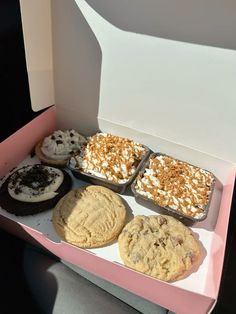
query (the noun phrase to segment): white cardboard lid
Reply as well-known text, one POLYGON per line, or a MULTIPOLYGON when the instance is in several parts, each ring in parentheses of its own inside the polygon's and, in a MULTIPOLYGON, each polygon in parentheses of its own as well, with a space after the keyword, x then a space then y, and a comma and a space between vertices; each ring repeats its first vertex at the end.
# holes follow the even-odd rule
MULTIPOLYGON (((236 110, 236 95, 235 91, 236 71, 236 50, 227 49, 160 38, 153 36, 126 31, 116 27, 101 16, 84 0, 54 1, 45 0, 31 6, 29 12, 30 1, 21 0, 21 5, 26 53, 29 78, 34 74, 45 74, 44 78, 38 79, 29 79, 32 105, 34 110, 42 109, 42 104, 46 107, 53 103, 53 87, 55 83, 55 97, 58 110, 73 128, 75 124, 83 126, 90 119, 90 115, 96 112, 99 125, 102 129, 103 121, 107 121, 160 137, 216 156, 226 160, 235 161, 236 147, 233 143, 232 137, 236 132, 235 116, 236 110), (38 17, 33 23, 44 24, 44 32, 40 27, 43 36, 37 36, 37 40, 42 40, 45 53, 41 59, 42 65, 38 60, 32 39, 35 35, 26 20, 36 12, 38 17), (92 97, 99 83, 99 101, 98 108, 89 105, 93 101, 92 97), (86 51, 90 56, 90 60, 101 60, 100 69, 96 61, 92 67, 88 62, 84 62, 86 51), (94 82, 87 84, 87 72, 92 77, 93 69, 95 78, 99 76, 100 82, 94 82), (38 7, 47 9, 48 14, 39 17, 41 12, 38 7), (52 92, 42 93, 44 82, 52 92), (54 63, 54 78, 52 78, 52 58, 54 63), (52 34, 50 21, 51 7, 52 9, 52 34), (49 96, 44 101, 39 97, 45 97, 49 96), (92 36, 92 31, 96 37, 92 36)), ((218 13, 228 2, 214 7, 214 3, 210 2, 218 13)), ((100 4, 100 8, 105 6, 104 2, 96 0, 96 5, 100 4)), ((160 1, 151 4, 156 7, 157 13, 160 1)))
POLYGON ((32 1, 24 0, 20 0, 21 14, 25 48, 26 62, 29 84, 32 109, 38 111, 55 104, 54 90, 53 73, 52 39, 51 18, 51 1, 49 0, 32 1))

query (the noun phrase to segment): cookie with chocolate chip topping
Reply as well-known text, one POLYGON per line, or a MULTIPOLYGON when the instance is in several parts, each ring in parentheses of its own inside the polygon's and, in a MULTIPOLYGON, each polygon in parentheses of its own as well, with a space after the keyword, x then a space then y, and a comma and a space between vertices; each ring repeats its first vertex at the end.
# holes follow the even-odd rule
POLYGON ((63 131, 59 130, 55 131, 50 135, 46 137, 38 143, 35 147, 35 153, 36 155, 42 163, 59 167, 65 166, 67 161, 75 152, 79 152, 87 141, 86 138, 73 129, 63 131))
POLYGON ((62 170, 52 167, 37 164, 23 167, 14 171, 6 180, 2 185, 0 189, 0 206, 7 211, 19 216, 32 215, 52 208, 56 205, 60 198, 70 190, 72 183, 71 178, 68 173, 62 170))
POLYGON ((136 270, 161 280, 170 282, 181 279, 192 266, 198 262, 200 258, 200 245, 198 240, 193 235, 190 229, 174 218, 166 215, 156 215, 146 216, 140 215, 137 216, 125 226, 118 238, 119 249, 120 255, 125 265, 136 270))

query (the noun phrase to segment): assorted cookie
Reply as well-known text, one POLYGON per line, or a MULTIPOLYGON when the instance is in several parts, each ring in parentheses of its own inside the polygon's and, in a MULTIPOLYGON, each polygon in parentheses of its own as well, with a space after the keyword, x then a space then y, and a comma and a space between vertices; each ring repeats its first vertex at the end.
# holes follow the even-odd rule
POLYGON ((53 211, 53 217, 52 221, 55 229, 59 236, 65 241, 77 246, 84 248, 90 248, 99 247, 110 243, 117 238, 125 223, 126 213, 126 209, 121 197, 112 191, 102 186, 93 186, 91 185, 72 190, 60 199, 53 211))
POLYGON ((120 255, 125 265, 131 268, 161 280, 170 282, 180 279, 200 260, 200 247, 199 243, 192 234, 191 230, 179 221, 170 216, 164 215, 141 216, 136 216, 136 217, 125 226, 118 238, 119 249, 120 255))
POLYGON ((0 206, 7 211, 16 215, 21 216, 32 215, 52 208, 56 205, 60 198, 70 190, 72 185, 72 179, 66 171, 51 167, 39 164, 33 165, 25 166, 15 171, 5 180, 0 189, 0 206))
POLYGON ((53 134, 50 135, 41 140, 35 147, 35 153, 39 160, 44 163, 53 166, 62 167, 66 165, 67 161, 71 156, 74 153, 79 151, 87 141, 86 138, 71 128, 70 130, 61 131, 61 130, 54 131, 53 134))
MULTIPOLYGON (((143 273, 164 281, 171 282, 183 278, 200 259, 200 244, 188 227, 178 220, 169 215, 135 216, 126 226, 126 208, 121 197, 110 189, 99 185, 83 186, 72 190, 72 180, 67 171, 61 168, 65 166, 107 180, 116 184, 124 184, 132 178, 141 162, 148 156, 150 151, 144 146, 129 139, 116 136, 106 133, 98 133, 87 139, 74 130, 57 130, 37 144, 35 148, 36 155, 43 164, 29 165, 18 169, 9 175, 0 188, 0 206, 5 210, 19 216, 33 215, 52 208, 52 223, 56 232, 62 240, 82 248, 95 248, 109 244, 118 238, 118 244, 120 256, 126 266, 143 273)), ((212 174, 202 169, 177 160, 169 156, 157 154, 152 154, 146 167, 138 176, 132 186, 133 192, 137 193, 165 208, 170 208, 192 217, 200 217, 209 201, 211 191, 214 178, 212 174)))

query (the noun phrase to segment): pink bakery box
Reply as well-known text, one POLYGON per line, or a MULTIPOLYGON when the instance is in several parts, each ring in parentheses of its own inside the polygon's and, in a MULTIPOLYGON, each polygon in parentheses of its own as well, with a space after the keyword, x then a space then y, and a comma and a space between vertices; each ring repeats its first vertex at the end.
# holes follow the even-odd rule
MULTIPOLYGON (((117 243, 94 249, 81 249, 60 240, 53 228, 51 221, 52 211, 44 212, 33 216, 17 217, 0 208, 1 227, 6 230, 38 245, 42 246, 61 258, 144 298, 180 314, 193 314, 210 313, 217 300, 221 279, 228 225, 236 170, 234 158, 236 148, 231 143, 230 139, 236 127, 233 121, 236 98, 234 90, 236 58, 236 52, 232 50, 165 39, 138 32, 130 32, 124 27, 114 25, 115 10, 108 13, 100 1, 96 2, 96 7, 90 6, 85 0, 53 1, 46 0, 35 3, 24 0, 20 0, 27 67, 32 107, 36 111, 47 108, 43 113, 8 138, 0 144, 0 178, 8 174, 12 168, 38 162, 37 158, 30 155, 36 143, 54 130, 73 128, 88 136, 98 130, 128 137, 146 145, 154 151, 160 151, 210 171, 217 177, 220 182, 215 189, 207 219, 191 226, 202 247, 202 264, 184 279, 171 283, 164 282, 125 267, 119 255, 117 243)), ((155 214, 152 210, 137 203, 132 195, 122 195, 135 215, 142 214, 146 215, 155 214)), ((81 180, 74 180, 74 187, 84 184, 81 180)))

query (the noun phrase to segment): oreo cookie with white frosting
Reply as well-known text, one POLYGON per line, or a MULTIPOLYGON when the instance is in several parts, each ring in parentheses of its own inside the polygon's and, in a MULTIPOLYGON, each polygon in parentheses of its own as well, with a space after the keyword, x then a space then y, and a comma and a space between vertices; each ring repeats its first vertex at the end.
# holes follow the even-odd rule
POLYGON ((46 137, 37 144, 35 148, 35 153, 36 155, 42 163, 54 166, 61 167, 65 166, 68 159, 76 152, 80 151, 83 146, 86 142, 86 138, 76 131, 72 129, 63 131, 59 130, 54 131, 52 134, 46 137))
POLYGON ((46 210, 51 209, 56 205, 60 198, 66 194, 71 189, 72 183, 71 177, 66 171, 52 167, 39 164, 22 167, 11 174, 3 184, 0 189, 0 206, 7 211, 16 215, 19 216, 33 215, 46 210))

